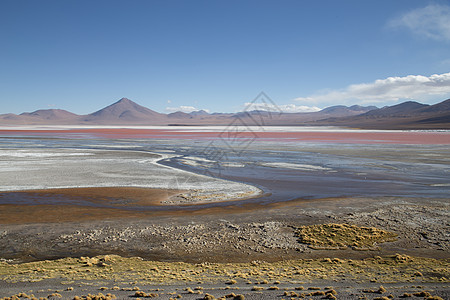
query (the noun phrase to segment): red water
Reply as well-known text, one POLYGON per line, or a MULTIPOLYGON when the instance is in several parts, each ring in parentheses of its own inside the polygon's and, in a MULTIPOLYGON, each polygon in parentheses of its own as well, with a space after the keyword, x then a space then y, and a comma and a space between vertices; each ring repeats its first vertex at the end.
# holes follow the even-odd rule
POLYGON ((244 131, 237 131, 233 130, 225 131, 220 127, 215 131, 204 132, 200 131, 187 132, 177 128, 171 129, 134 129, 124 128, 120 129, 112 128, 97 129, 32 130, 0 130, 0 136, 7 137, 29 136, 38 137, 75 138, 94 138, 117 139, 204 139, 221 139, 227 142, 233 142, 247 140, 298 141, 312 142, 335 143, 376 144, 450 144, 450 132, 422 131, 371 131, 367 132, 355 131, 316 131, 294 132, 290 131, 284 132, 244 131))

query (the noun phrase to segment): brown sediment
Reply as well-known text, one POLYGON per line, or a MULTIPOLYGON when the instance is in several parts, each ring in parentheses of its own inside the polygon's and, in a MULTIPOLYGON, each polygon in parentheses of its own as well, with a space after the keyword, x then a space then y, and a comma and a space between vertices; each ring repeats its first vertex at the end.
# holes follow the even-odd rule
MULTIPOLYGON (((126 218, 142 216, 144 212, 128 209, 137 206, 156 206, 160 205, 162 201, 166 201, 169 197, 178 194, 183 191, 176 190, 158 189, 131 187, 90 187, 88 188, 72 188, 50 189, 18 191, 2 192, 0 197, 12 193, 25 195, 29 198, 33 198, 37 199, 37 204, 4 204, 0 205, 0 224, 21 224, 32 223, 65 222, 98 220, 116 218, 126 218), (59 198, 58 204, 39 204, 39 201, 52 198, 59 198), (73 204, 73 200, 84 200, 81 204, 73 204)), ((145 211, 147 215, 152 213, 152 211, 145 211)))
POLYGON ((15 224, 48 223, 100 220, 111 219, 144 218, 160 216, 178 216, 241 213, 264 209, 273 209, 298 205, 307 202, 314 201, 318 207, 322 203, 336 202, 345 198, 329 198, 309 200, 303 199, 298 199, 281 202, 270 203, 250 202, 236 204, 232 202, 228 205, 222 203, 218 205, 211 204, 206 206, 199 204, 177 206, 173 208, 160 204, 171 196, 178 194, 183 191, 173 190, 127 187, 93 187, 91 188, 74 188, 52 189, 4 192, 0 195, 6 195, 10 193, 20 193, 41 199, 55 197, 59 198, 58 204, 0 204, 0 224, 15 224), (75 204, 69 201, 64 204, 65 200, 83 199, 83 203, 75 204))
POLYGON ((56 196, 68 199, 81 199, 96 204, 107 204, 117 206, 149 206, 160 205, 162 201, 166 201, 170 197, 186 191, 182 190, 176 190, 134 187, 85 187, 83 188, 66 188, 44 189, 6 192, 0 194, 19 193, 27 194, 31 196, 42 197, 54 197, 56 196))
POLYGON ((86 221, 101 220, 119 218, 131 218, 140 216, 139 212, 123 210, 111 208, 104 208, 70 205, 13 205, 8 204, 4 205, 0 205, 0 224, 19 224, 42 223, 52 223, 67 222, 86 221))

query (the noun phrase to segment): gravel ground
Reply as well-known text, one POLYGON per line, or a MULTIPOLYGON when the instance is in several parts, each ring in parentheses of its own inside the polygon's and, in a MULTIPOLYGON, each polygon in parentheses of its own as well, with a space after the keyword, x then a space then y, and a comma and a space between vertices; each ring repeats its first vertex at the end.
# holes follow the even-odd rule
POLYGON ((253 260, 275 261, 285 259, 310 258, 328 256, 361 258, 372 255, 389 254, 400 252, 408 255, 441 258, 449 258, 450 230, 448 204, 442 201, 426 201, 391 198, 383 199, 357 198, 359 199, 337 199, 308 202, 295 201, 262 209, 235 207, 225 207, 210 214, 207 208, 203 214, 187 211, 174 215, 149 218, 133 218, 78 222, 29 224, 4 224, 0 230, 0 252, 4 258, 26 261, 70 256, 91 256, 101 254, 116 254, 128 256, 137 256, 155 260, 198 262, 245 262, 253 260), (299 243, 294 233, 296 226, 323 223, 347 223, 363 226, 372 226, 399 234, 397 241, 384 244, 379 250, 371 251, 325 250, 313 250, 306 245, 299 243))
MULTIPOLYGON (((227 299, 233 299, 232 295, 242 295, 247 299, 255 300, 264 299, 324 299, 324 295, 310 296, 306 295, 319 291, 308 288, 320 288, 320 291, 326 292, 331 288, 337 292, 336 299, 374 299, 378 297, 393 295, 393 299, 398 299, 406 293, 411 295, 415 293, 426 292, 433 296, 438 296, 445 300, 450 298, 450 287, 448 283, 414 284, 384 284, 385 292, 381 294, 376 292, 366 292, 370 290, 378 291, 380 284, 368 284, 357 287, 350 283, 327 283, 323 282, 303 284, 278 285, 279 290, 267 290, 273 285, 261 285, 262 291, 252 291, 253 286, 243 285, 230 287, 225 285, 207 285, 203 284, 195 285, 180 285, 136 286, 131 284, 118 286, 111 282, 106 286, 96 283, 76 282, 69 284, 56 280, 49 280, 44 282, 25 284, 10 284, 6 287, 4 283, 0 282, 0 296, 10 296, 24 293, 48 299, 72 299, 76 296, 97 295, 101 292, 104 296, 109 293, 115 295, 119 299, 136 299, 136 288, 147 294, 155 294, 159 296, 152 299, 203 299, 207 293, 217 298, 229 296, 227 299), (304 286, 304 290, 297 290, 300 286, 304 286), (301 296, 303 293, 303 298, 295 297, 295 295, 301 296), (56 296, 58 293, 61 297, 56 296), (199 287, 203 289, 195 289, 199 287)), ((413 297, 410 299, 425 299, 423 298, 413 297)))

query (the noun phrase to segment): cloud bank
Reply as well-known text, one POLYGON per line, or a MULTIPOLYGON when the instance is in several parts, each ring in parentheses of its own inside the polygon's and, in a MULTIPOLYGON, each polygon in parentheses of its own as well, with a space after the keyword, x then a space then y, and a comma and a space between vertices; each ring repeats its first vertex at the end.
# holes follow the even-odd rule
POLYGON ((410 75, 403 77, 389 77, 385 79, 380 79, 371 83, 353 84, 342 90, 336 90, 314 95, 307 97, 301 97, 294 99, 306 103, 334 103, 338 102, 342 104, 356 102, 362 104, 373 104, 403 100, 417 100, 421 101, 438 96, 445 97, 450 95, 450 73, 435 74, 428 77, 420 75, 410 75))
MULTIPOLYGON (((166 109, 165 110, 170 113, 181 111, 181 112, 190 113, 192 112, 202 110, 192 106, 180 106, 178 107, 166 107, 166 109)), ((205 111, 209 113, 209 110, 207 109, 202 109, 205 111)))
POLYGON ((423 8, 413 10, 389 22, 387 26, 394 28, 405 28, 417 35, 427 38, 437 40, 450 41, 450 6, 446 5, 431 4, 423 8))
POLYGON ((320 108, 313 106, 297 105, 295 104, 277 105, 265 103, 253 103, 247 102, 249 103, 245 103, 246 110, 248 111, 257 110, 263 111, 278 112, 288 113, 311 112, 315 112, 321 110, 320 108))

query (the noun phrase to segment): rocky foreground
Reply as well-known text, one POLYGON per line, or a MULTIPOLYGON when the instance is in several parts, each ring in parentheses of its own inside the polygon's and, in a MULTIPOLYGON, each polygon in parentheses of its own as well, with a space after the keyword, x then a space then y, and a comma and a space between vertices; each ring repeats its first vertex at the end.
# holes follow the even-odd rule
MULTIPOLYGON (((60 222, 57 218, 55 223, 34 223, 29 219, 23 219, 24 224, 3 224, 0 230, 0 252, 3 258, 19 262, 60 258, 68 255, 80 257, 107 254, 116 254, 124 256, 137 256, 152 260, 179 261, 198 263, 207 262, 248 262, 253 260, 276 261, 290 259, 325 257, 364 258, 376 255, 391 255, 397 253, 403 253, 414 256, 437 258, 449 258, 450 230, 448 205, 443 201, 416 199, 381 198, 377 199, 363 198, 350 199, 325 199, 306 202, 300 200, 285 203, 254 207, 230 206, 212 209, 206 208, 196 211, 167 212, 168 216, 160 215, 149 218, 145 215, 123 210, 123 219, 118 208, 112 218, 105 216, 96 222, 89 218, 83 222, 83 215, 88 215, 87 211, 73 212, 74 217, 79 214, 80 222, 60 222), (300 238, 296 233, 301 226, 327 223, 349 224, 357 226, 372 227, 394 233, 394 238, 374 242, 373 246, 359 245, 359 240, 347 241, 345 247, 337 244, 326 247, 309 244, 300 238)), ((353 236, 355 232, 350 231, 344 233, 353 236)))
POLYGON ((261 207, 223 207, 219 210, 187 211, 174 215, 161 215, 150 218, 140 215, 74 222, 6 224, 0 228, 0 251, 4 258, 0 266, 0 296, 5 297, 24 292, 40 297, 61 297, 66 299, 103 293, 103 299, 112 299, 113 295, 120 299, 157 297, 161 299, 179 298, 188 299, 211 299, 226 296, 237 299, 384 299, 401 297, 422 297, 430 299, 448 299, 450 282, 449 237, 450 228, 448 204, 440 199, 402 199, 389 197, 376 199, 364 198, 315 200, 310 202, 301 200, 261 207), (55 260, 46 260, 68 256, 74 257, 55 260))

